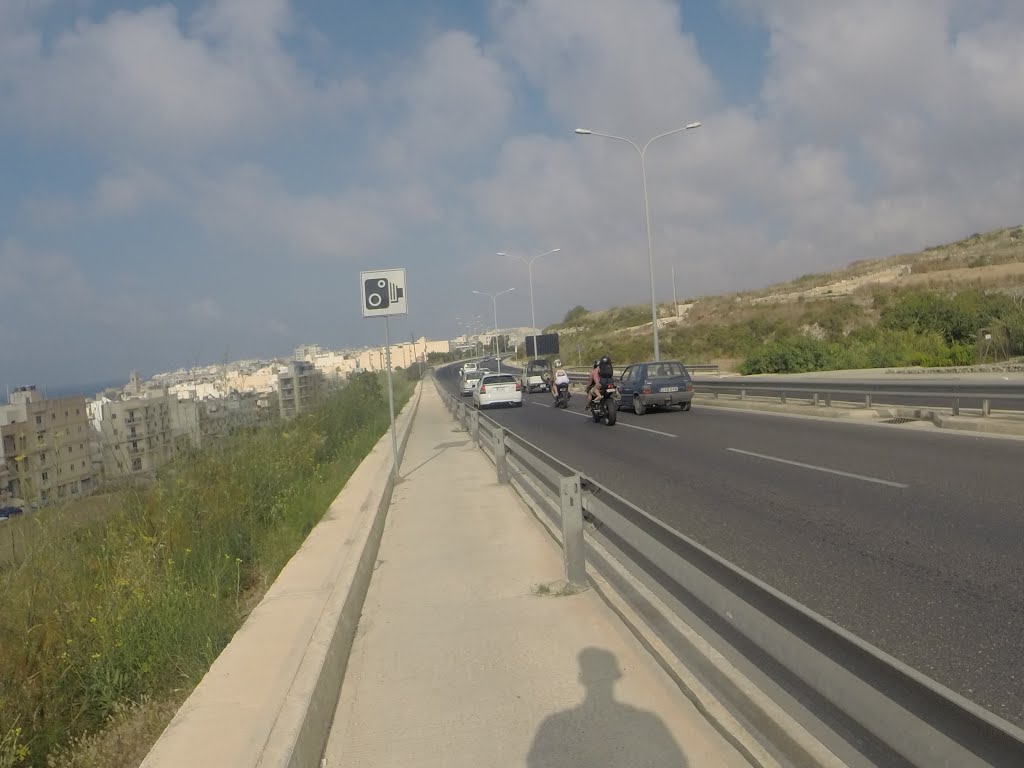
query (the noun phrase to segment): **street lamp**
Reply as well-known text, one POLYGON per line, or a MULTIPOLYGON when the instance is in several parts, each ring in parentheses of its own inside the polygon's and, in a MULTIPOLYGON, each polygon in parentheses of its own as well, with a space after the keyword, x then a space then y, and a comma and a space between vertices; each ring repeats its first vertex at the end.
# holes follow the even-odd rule
POLYGON ((515 290, 514 287, 494 293, 484 292, 473 290, 473 293, 476 294, 490 297, 492 300, 494 315, 494 330, 495 356, 496 354, 498 372, 500 373, 500 354, 498 350, 498 331, 497 308, 497 297, 504 294, 515 290))
MULTIPOLYGON (((560 251, 560 248, 556 248, 529 258, 522 256, 519 257, 528 264, 528 269, 530 289, 531 315, 532 328, 536 337, 538 331, 535 317, 534 302, 534 297, 532 275, 532 266, 535 261, 540 258, 560 251)), ((502 252, 498 252, 497 256, 507 257, 509 254, 502 252)))
POLYGON ((631 140, 626 138, 598 132, 583 128, 574 129, 576 134, 588 136, 593 135, 625 142, 632 146, 640 155, 642 176, 647 235, 651 292, 651 303, 655 361, 660 361, 660 353, 657 306, 656 301, 651 225, 645 165, 645 153, 650 144, 657 140, 683 131, 697 128, 701 126, 701 122, 693 122, 686 125, 655 136, 648 140, 642 148, 631 140))

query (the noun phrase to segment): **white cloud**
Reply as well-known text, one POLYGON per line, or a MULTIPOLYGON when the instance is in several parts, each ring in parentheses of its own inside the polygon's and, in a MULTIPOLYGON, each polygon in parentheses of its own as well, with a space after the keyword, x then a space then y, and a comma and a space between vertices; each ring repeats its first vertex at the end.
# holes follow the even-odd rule
POLYGON ((223 309, 215 299, 209 297, 205 297, 191 303, 186 307, 185 314, 190 320, 196 321, 200 325, 205 325, 209 323, 216 323, 221 321, 225 318, 225 313, 223 309))
POLYGON ((69 306, 77 306, 92 299, 92 292, 72 259, 62 252, 33 248, 14 240, 0 241, 0 300, 4 301, 8 311, 24 319, 41 317, 53 311, 59 315, 69 306))
POLYGON ((207 230, 264 256, 273 255, 286 258, 348 260, 357 259, 395 239, 402 222, 417 215, 430 215, 422 198, 411 192, 400 198, 389 198, 374 191, 350 189, 338 194, 307 194, 291 192, 266 171, 251 165, 237 168, 221 177, 203 179, 197 182, 194 213, 207 230))
POLYGON ((398 115, 392 119, 398 126, 386 131, 378 147, 378 155, 387 167, 407 174, 447 159, 464 157, 482 146, 496 143, 508 120, 512 104, 509 77, 496 60, 481 48, 479 41, 470 34, 460 31, 449 31, 430 39, 416 57, 402 66, 396 74, 386 79, 381 88, 383 106, 388 113, 392 103, 398 115))
POLYGON ((94 214, 101 217, 111 217, 129 215, 152 203, 172 201, 176 194, 171 182, 152 171, 142 167, 133 167, 121 174, 104 176, 97 184, 92 207, 94 214))
POLYGON ((98 22, 81 19, 72 28, 63 30, 52 44, 44 47, 40 35, 24 28, 0 39, 0 93, 7 93, 1 127, 88 141, 123 154, 131 149, 190 150, 264 135, 275 129, 359 97, 360 88, 337 84, 320 89, 283 50, 281 39, 291 26, 287 0, 216 0, 195 15, 189 30, 172 5, 150 6, 136 12, 118 11, 98 22))
POLYGON ((695 42, 687 32, 677 4, 663 0, 636 0, 600 3, 599 11, 592 0, 501 0, 495 4, 495 24, 501 51, 542 95, 550 112, 567 125, 585 127, 639 138, 638 134, 651 135, 698 119, 717 99, 715 81, 698 53, 695 42))

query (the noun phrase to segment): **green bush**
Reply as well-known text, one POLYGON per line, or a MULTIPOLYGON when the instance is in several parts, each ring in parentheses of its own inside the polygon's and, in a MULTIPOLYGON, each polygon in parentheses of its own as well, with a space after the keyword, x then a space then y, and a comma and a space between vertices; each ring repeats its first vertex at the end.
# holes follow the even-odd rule
POLYGON ((569 326, 577 323, 581 320, 589 313, 587 309, 581 305, 577 305, 568 311, 564 317, 563 324, 569 326))
MULTIPOLYGON (((48 756, 83 733, 100 731, 118 708, 146 697, 161 697, 197 682, 240 625, 248 608, 259 598, 328 507, 330 501, 389 425, 387 395, 377 374, 357 374, 316 413, 239 435, 167 465, 151 487, 131 495, 127 504, 96 524, 63 529, 59 517, 48 518, 51 529, 36 537, 22 560, 0 572, 0 765, 45 766, 48 756)), ((400 376, 396 381, 397 406, 408 398, 413 385, 400 376)))

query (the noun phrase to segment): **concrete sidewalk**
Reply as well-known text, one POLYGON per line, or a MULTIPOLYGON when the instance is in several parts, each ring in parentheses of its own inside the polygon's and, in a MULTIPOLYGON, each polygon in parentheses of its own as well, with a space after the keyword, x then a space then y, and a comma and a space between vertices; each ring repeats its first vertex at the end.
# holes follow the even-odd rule
POLYGON ((702 717, 675 684, 595 593, 561 596, 538 594, 537 585, 553 583, 563 577, 561 551, 508 487, 497 486, 494 467, 455 426, 434 388, 425 386, 402 466, 403 481, 395 490, 375 572, 364 607, 326 753, 327 768, 359 766, 472 768, 514 766, 565 768, 748 766, 743 757, 702 717))

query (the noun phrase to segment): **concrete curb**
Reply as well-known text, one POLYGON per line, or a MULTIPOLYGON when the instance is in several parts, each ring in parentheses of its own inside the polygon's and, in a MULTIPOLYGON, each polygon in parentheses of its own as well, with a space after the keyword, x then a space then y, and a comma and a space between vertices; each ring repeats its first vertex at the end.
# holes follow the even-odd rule
MULTIPOLYGON (((321 520, 186 701, 143 762, 142 768, 166 768, 192 765, 255 766, 262 768, 297 768, 318 765, 327 742, 350 651, 377 556, 393 488, 391 437, 389 432, 382 437, 352 475, 321 520)), ((395 421, 400 437, 400 459, 404 452, 422 393, 423 381, 395 421)))
MULTIPOLYGON (((712 726, 756 768, 779 768, 784 765, 819 766, 826 768, 842 768, 847 765, 773 701, 677 615, 658 597, 630 572, 586 530, 588 583, 620 619, 712 726), (734 702, 739 702, 748 723, 742 722, 691 669, 692 659, 713 670, 714 683, 734 702), (676 642, 686 648, 691 666, 670 648, 654 624, 673 634, 676 642), (777 756, 757 735, 783 753, 777 756)), ((520 499, 557 545, 561 548, 561 530, 549 512, 537 502, 545 493, 522 475, 515 474, 511 483, 520 499)))

